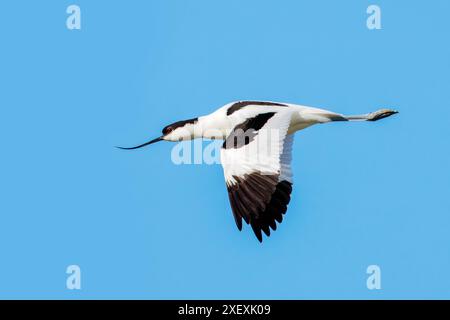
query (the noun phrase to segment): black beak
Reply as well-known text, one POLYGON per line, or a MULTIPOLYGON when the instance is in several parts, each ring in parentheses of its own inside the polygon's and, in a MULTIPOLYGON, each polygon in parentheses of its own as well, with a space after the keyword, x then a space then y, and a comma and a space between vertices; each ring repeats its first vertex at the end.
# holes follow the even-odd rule
POLYGON ((148 145, 152 144, 159 141, 163 140, 163 136, 159 137, 143 144, 133 147, 117 147, 117 148, 125 150, 129 150, 141 148, 148 145))

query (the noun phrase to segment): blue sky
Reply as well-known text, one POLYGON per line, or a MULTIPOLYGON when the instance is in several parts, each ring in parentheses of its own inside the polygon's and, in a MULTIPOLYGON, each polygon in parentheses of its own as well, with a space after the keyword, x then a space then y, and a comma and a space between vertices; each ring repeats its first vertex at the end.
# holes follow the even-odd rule
POLYGON ((340 299, 450 298, 450 142, 450 55, 448 15, 449 1, 293 1, 232 0, 222 1, 80 1, 82 30, 67 30, 66 23, 68 1, 10 1, 1 5, 0 26, 2 45, 0 56, 1 157, 0 202, 0 298, 119 298, 158 299, 169 298, 340 299), (401 114, 376 123, 338 123, 313 127, 297 134, 293 152, 294 192, 284 223, 260 245, 248 226, 240 233, 234 225, 220 165, 173 165, 170 156, 173 143, 160 143, 131 153, 115 149, 114 145, 133 145, 158 136, 162 127, 171 122, 209 113, 227 102, 242 99, 272 100, 310 105, 348 114, 371 112, 382 107, 395 107, 401 114), (75 263, 81 267, 82 290, 66 290, 66 267, 75 263), (366 289, 366 267, 373 264, 380 265, 382 290, 366 289), (368 30, 366 9, 371 3, 381 6, 382 30, 368 30))

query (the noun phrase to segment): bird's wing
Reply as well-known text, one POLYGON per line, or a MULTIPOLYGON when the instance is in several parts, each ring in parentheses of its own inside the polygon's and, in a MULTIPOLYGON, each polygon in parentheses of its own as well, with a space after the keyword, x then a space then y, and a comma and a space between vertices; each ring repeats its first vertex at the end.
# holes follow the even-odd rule
POLYGON ((260 243, 262 240, 262 231, 269 237, 271 228, 276 231, 276 220, 281 224, 282 216, 286 211, 292 189, 291 154, 293 139, 293 135, 287 135, 291 117, 291 112, 282 111, 278 112, 270 112, 258 114, 237 125, 226 139, 221 150, 221 160, 223 168, 231 206, 238 229, 242 230, 242 219, 251 226, 260 243))

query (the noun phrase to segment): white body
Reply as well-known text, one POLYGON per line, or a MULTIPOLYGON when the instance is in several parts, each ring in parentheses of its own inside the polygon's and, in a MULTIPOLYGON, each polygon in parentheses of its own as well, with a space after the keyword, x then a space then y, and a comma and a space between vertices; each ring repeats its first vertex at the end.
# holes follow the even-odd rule
POLYGON ((227 115, 227 111, 236 101, 223 106, 212 113, 198 118, 197 124, 188 125, 173 132, 164 138, 164 140, 173 141, 178 141, 182 139, 194 138, 223 139, 228 136, 235 126, 241 123, 247 119, 263 112, 289 112, 291 115, 291 120, 289 125, 288 134, 292 134, 299 130, 301 130, 315 124, 333 121, 343 121, 347 120, 344 116, 327 110, 311 107, 293 104, 284 103, 288 107, 251 105, 245 107, 240 110, 236 111, 230 115, 227 115), (180 129, 189 129, 190 137, 186 137, 186 130, 180 129))
POLYGON ((161 140, 172 141, 188 140, 197 138, 220 139, 226 139, 221 148, 221 161, 224 171, 224 175, 234 218, 238 228, 242 229, 242 219, 252 227, 259 241, 262 241, 262 231, 269 237, 270 229, 276 230, 277 226, 276 221, 280 224, 289 204, 292 186, 291 155, 294 133, 315 124, 337 121, 375 121, 389 116, 398 112, 385 109, 363 115, 347 116, 326 110, 300 105, 285 103, 252 101, 232 102, 208 115, 175 123, 170 125, 163 129, 163 136, 142 145, 127 149, 135 149, 161 140))

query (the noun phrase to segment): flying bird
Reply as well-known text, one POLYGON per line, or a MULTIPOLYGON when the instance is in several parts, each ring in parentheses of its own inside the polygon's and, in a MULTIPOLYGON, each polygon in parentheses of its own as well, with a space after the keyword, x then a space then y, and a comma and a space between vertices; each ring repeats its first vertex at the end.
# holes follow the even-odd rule
POLYGON ((291 155, 294 133, 313 125, 338 121, 376 121, 390 116, 398 112, 393 110, 383 109, 367 114, 347 116, 323 109, 294 104, 265 101, 239 101, 227 104, 210 114, 173 123, 165 127, 162 131, 162 136, 137 146, 128 148, 118 147, 126 150, 137 149, 159 141, 170 141, 174 142, 199 138, 216 139, 224 140, 220 153, 220 157, 233 216, 238 229, 242 231, 242 220, 251 226, 258 240, 262 243, 263 233, 270 237, 270 229, 277 230, 277 222, 281 223, 291 198, 292 184, 291 155))

